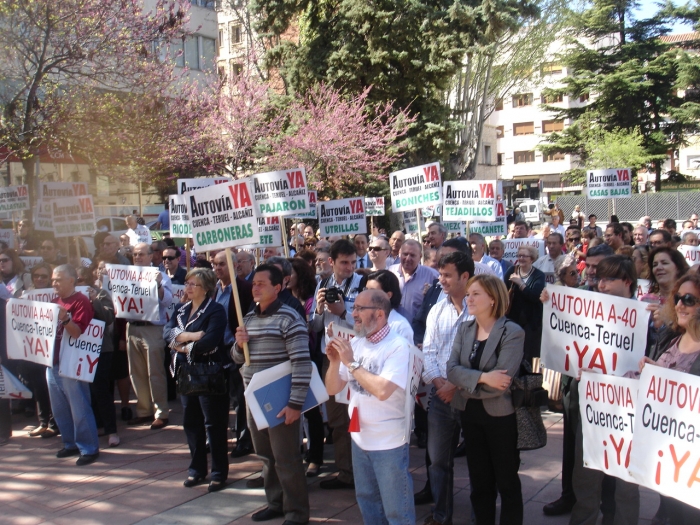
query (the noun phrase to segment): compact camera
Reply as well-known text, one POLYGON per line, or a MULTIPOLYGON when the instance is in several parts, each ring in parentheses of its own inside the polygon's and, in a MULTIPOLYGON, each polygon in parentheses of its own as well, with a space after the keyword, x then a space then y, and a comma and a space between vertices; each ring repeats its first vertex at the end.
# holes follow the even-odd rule
POLYGON ((325 290, 325 298, 327 303, 332 304, 337 302, 343 297, 343 293, 341 289, 337 287, 331 287, 325 290))

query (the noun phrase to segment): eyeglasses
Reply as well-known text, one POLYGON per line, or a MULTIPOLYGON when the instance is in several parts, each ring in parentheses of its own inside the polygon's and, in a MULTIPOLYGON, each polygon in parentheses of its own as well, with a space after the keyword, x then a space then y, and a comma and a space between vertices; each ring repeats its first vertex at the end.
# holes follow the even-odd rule
POLYGON ((180 259, 176 256, 162 256, 163 260, 171 261, 180 259))
POLYGON ((577 276, 578 274, 579 273, 575 270, 569 270, 571 271, 567 272, 567 275, 572 276, 577 276))
POLYGON ((368 246, 368 251, 384 251, 388 249, 386 249, 381 247, 371 246, 369 248, 368 246))
POLYGON ((523 254, 519 254, 518 253, 517 258, 531 258, 531 256, 529 255, 523 254))
POLYGON ((32 277, 35 279, 49 279, 51 275, 47 274, 39 274, 35 273, 32 277))
POLYGON ((693 307, 697 306, 700 300, 691 294, 686 294, 681 296, 680 294, 676 294, 673 296, 674 300, 674 304, 676 304, 680 301, 684 306, 689 307, 693 307))
POLYGON ((0 263, 4 263, 9 262, 12 260, 9 258, 2 258, 1 260, 0 258, 0 263))
POLYGON ((191 287, 202 287, 202 285, 189 281, 187 282, 185 282, 184 285, 186 288, 191 287))
POLYGON ((581 240, 581 237, 570 237, 568 240, 571 242, 577 242, 581 240))
POLYGON ((353 309, 353 311, 357 311, 359 313, 366 310, 377 310, 381 309, 379 307, 371 306, 365 306, 355 305, 353 309))

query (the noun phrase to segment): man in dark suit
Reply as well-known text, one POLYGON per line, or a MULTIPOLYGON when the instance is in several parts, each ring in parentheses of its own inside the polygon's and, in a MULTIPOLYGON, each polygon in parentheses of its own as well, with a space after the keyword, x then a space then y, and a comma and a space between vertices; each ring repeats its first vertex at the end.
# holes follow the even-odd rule
POLYGON ((180 250, 176 247, 166 247, 162 252, 163 265, 167 274, 170 278, 173 284, 180 285, 184 285, 186 274, 187 276, 187 270, 179 265, 181 254, 180 250))
POLYGON ((243 251, 239 251, 236 255, 236 274, 246 281, 251 282, 253 278, 255 267, 255 256, 251 252, 243 251))

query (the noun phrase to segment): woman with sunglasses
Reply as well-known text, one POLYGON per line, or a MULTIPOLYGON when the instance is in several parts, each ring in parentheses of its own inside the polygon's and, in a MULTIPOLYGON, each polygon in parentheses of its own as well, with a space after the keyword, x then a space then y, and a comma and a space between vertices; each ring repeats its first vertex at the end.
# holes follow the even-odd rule
MULTIPOLYGON (((646 363, 700 376, 700 314, 700 275, 688 273, 677 281, 668 300, 660 312, 665 322, 665 328, 661 330, 659 337, 654 346, 649 349, 648 356, 640 361, 640 373, 646 363)), ((661 502, 656 517, 665 518, 675 525, 695 525, 700 523, 700 510, 672 498, 661 496, 661 502)))
POLYGON ((508 293, 503 282, 493 275, 482 274, 471 278, 467 285, 467 311, 475 319, 466 321, 459 326, 446 367, 447 379, 458 388, 451 402, 452 408, 462 411, 461 420, 465 441, 471 491, 470 499, 477 523, 491 525, 495 523, 497 492, 501 497, 500 524, 517 525, 523 522, 523 507, 521 485, 518 473, 520 458, 517 446, 517 424, 510 389, 512 379, 519 369, 523 356, 525 333, 518 325, 505 317, 508 301, 508 293))
POLYGON ((558 259, 555 263, 555 270, 556 280, 554 284, 571 287, 578 287, 579 283, 579 276, 577 268, 577 262, 573 253, 572 253, 558 259))
POLYGON ((20 298, 23 292, 32 288, 31 276, 25 270, 24 264, 15 251, 10 248, 0 251, 0 281, 4 284, 8 291, 14 298, 20 298))

